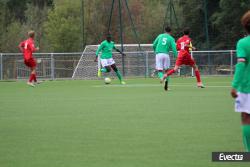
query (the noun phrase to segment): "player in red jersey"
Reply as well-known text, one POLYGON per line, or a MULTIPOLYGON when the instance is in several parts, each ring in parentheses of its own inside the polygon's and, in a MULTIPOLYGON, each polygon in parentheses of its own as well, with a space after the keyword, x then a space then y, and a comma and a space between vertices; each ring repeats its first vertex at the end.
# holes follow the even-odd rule
POLYGON ((197 80, 197 86, 200 88, 204 88, 200 77, 200 73, 194 59, 192 57, 189 51, 196 50, 196 48, 192 46, 191 38, 189 36, 190 32, 189 28, 185 28, 183 32, 185 34, 177 40, 177 50, 179 51, 178 55, 174 69, 169 70, 164 76, 163 79, 171 75, 178 70, 178 68, 182 65, 186 65, 190 66, 194 69, 196 78, 197 80))
POLYGON ((27 83, 29 85, 34 87, 35 85, 33 84, 35 83, 37 83, 36 74, 36 63, 37 65, 36 59, 33 58, 33 52, 37 51, 39 50, 38 46, 36 49, 34 44, 35 32, 33 31, 29 31, 28 34, 29 38, 26 40, 21 42, 18 46, 21 52, 23 52, 24 64, 28 67, 30 68, 31 72, 29 80, 27 83), (34 80, 34 83, 33 82, 34 80))

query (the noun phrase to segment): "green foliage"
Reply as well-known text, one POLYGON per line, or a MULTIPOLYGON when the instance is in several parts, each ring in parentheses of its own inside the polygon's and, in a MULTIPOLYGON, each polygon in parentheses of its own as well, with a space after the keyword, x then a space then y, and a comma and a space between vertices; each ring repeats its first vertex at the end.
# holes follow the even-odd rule
POLYGON ((3 50, 1 51, 6 52, 18 52, 18 48, 17 47, 23 37, 24 34, 22 30, 22 26, 20 22, 14 21, 16 22, 13 22, 8 26, 7 31, 4 35, 4 39, 2 44, 2 46, 4 46, 3 50))
POLYGON ((216 11, 212 16, 211 19, 212 23, 217 31, 218 31, 216 41, 216 45, 213 46, 216 48, 225 48, 228 46, 234 46, 234 45, 239 38, 239 37, 243 35, 243 29, 241 25, 240 24, 240 20, 242 16, 250 7, 250 0, 242 0, 234 1, 220 0, 220 10, 216 11), (230 37, 230 40, 228 40, 228 37, 230 37), (223 43, 221 42, 219 41, 223 41, 223 43))
MULTIPOLYGON (((47 18, 48 7, 46 7, 46 1, 49 5, 50 0, 43 1, 44 6, 40 6, 36 3, 40 0, 29 1, 31 0, 20 1, 12 0, 5 1, 5 2, 1 1, 0 12, 0 52, 18 52, 17 47, 18 43, 26 38, 27 31, 32 29, 36 31, 38 44, 45 39, 43 35, 43 25, 47 18)), ((42 51, 46 49, 43 46, 42 51)))
POLYGON ((0 2, 0 53, 3 49, 1 48, 3 47, 2 42, 3 44, 4 35, 3 35, 5 28, 5 5, 1 0, 0 2))
MULTIPOLYGON (((85 0, 85 4, 84 8, 85 14, 84 13, 85 19, 84 17, 85 23, 85 38, 86 36, 85 42, 88 44, 96 44, 102 41, 107 31, 108 23, 109 16, 111 7, 111 1, 109 0, 85 0)), ((117 20, 116 22, 114 16, 113 18, 113 22, 117 29, 117 20)))
POLYGON ((200 48, 204 47, 205 42, 204 23, 204 17, 203 4, 202 0, 192 0, 188 1, 184 1, 180 3, 182 10, 183 21, 181 25, 181 29, 183 29, 185 27, 190 27, 191 31, 191 37, 192 37, 194 42, 193 42, 196 46, 196 47, 200 48), (190 12, 191 11, 193 12, 190 12))
POLYGON ((154 6, 154 8, 148 8, 144 7, 141 12, 142 12, 140 16, 142 21, 141 20, 141 24, 139 24, 139 28, 138 29, 140 33, 141 37, 141 39, 143 42, 144 43, 152 43, 154 40, 158 35, 159 34, 164 32, 164 27, 163 29, 165 12, 166 7, 164 6, 163 5, 161 1, 146 1, 145 0, 144 5, 149 6, 154 6), (151 16, 157 16, 152 19, 149 19, 153 17, 151 16), (147 35, 142 35, 145 34, 147 35))
POLYGON ((25 12, 26 20, 27 20, 25 24, 23 24, 23 31, 26 32, 30 30, 35 30, 36 34, 36 38, 35 38, 37 43, 35 44, 39 45, 40 49, 40 51, 45 51, 47 46, 46 44, 44 30, 43 25, 46 20, 47 20, 48 8, 49 7, 44 7, 43 10, 40 10, 39 6, 34 6, 33 4, 29 4, 26 6, 28 6, 27 10, 25 12))
MULTIPOLYGON (((108 28, 108 23, 112 0, 18 0, 0 0, 0 52, 6 52, 15 51, 9 47, 17 44, 14 40, 23 40, 26 33, 29 29, 33 29, 37 32, 36 40, 38 44, 43 52, 50 52, 55 51, 59 52, 80 51, 83 43, 90 44, 98 44, 103 40, 108 28), (85 2, 82 10, 81 6, 81 1, 85 2), (81 10, 85 11, 83 20, 81 10), (15 33, 22 34, 16 38, 15 33), (84 35, 82 32, 82 26, 84 26, 84 35), (13 40, 8 39, 13 37, 13 40)), ((170 25, 173 30, 173 36, 177 39, 181 34, 181 30, 185 27, 190 27, 192 31, 191 35, 194 45, 200 49, 206 49, 205 17, 205 10, 204 3, 207 2, 208 28, 210 47, 212 49, 234 49, 236 41, 245 34, 240 24, 240 19, 243 13, 250 9, 250 0, 239 0, 235 1, 221 0, 172 0, 174 5, 177 18, 180 27, 179 29, 172 15, 173 23, 170 25)), ((169 11, 168 7, 170 0, 128 0, 131 15, 141 43, 151 43, 157 35, 163 32, 164 23, 169 25, 170 16, 165 14, 169 11)), ((137 43, 126 8, 124 1, 122 1, 122 11, 124 38, 124 43, 137 43)), ((118 4, 118 0, 116 0, 114 8, 111 26, 111 30, 116 43, 120 43, 118 4)))
POLYGON ((10 17, 23 22, 24 20, 25 22, 25 11, 27 8, 27 0, 6 0, 6 6, 9 11, 9 13, 7 13, 11 16, 10 17))
POLYGON ((62 52, 79 51, 80 51, 81 36, 79 34, 81 33, 80 26, 80 18, 79 20, 80 11, 79 4, 77 3, 70 3, 70 1, 65 1, 65 4, 63 5, 56 6, 54 10, 51 10, 48 16, 48 20, 45 24, 45 30, 47 37, 47 39, 50 45, 50 51, 62 52))

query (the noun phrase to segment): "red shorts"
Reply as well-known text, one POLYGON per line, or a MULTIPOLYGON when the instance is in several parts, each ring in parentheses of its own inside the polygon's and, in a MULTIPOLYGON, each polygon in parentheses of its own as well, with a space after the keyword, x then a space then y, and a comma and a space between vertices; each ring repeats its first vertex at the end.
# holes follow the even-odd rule
POLYGON ((191 56, 190 54, 183 54, 185 55, 179 54, 181 55, 178 55, 176 62, 176 64, 177 66, 186 65, 192 66, 195 65, 195 61, 191 56))
POLYGON ((31 68, 36 67, 36 62, 34 58, 29 58, 31 59, 24 60, 24 62, 26 66, 31 68))

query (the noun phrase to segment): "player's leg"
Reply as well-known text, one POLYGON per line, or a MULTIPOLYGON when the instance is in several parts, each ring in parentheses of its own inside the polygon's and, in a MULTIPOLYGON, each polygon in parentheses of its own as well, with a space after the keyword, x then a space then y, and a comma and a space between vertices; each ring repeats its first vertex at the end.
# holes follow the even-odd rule
MULTIPOLYGON (((164 59, 163 60, 163 66, 165 74, 169 71, 170 65, 170 58, 168 54, 166 54, 164 59)), ((165 80, 164 89, 165 91, 169 90, 168 87, 170 76, 167 76, 165 80)))
POLYGON ((111 67, 110 66, 106 66, 102 68, 101 67, 101 72, 105 73, 109 73, 111 71, 111 67))
POLYGON ((183 63, 184 61, 183 56, 182 55, 178 55, 175 65, 176 66, 172 69, 170 69, 166 72, 168 73, 165 73, 163 79, 168 78, 166 77, 170 76, 178 70, 181 65, 185 63, 183 63))
POLYGON ((241 113, 242 121, 242 128, 243 142, 245 149, 248 152, 250 152, 250 114, 246 113, 242 112, 244 113, 241 113))
POLYGON ((99 72, 98 70, 98 76, 101 77, 101 73, 107 73, 111 71, 111 68, 108 62, 108 59, 100 59, 102 69, 101 67, 99 72))
POLYGON ((29 76, 29 81, 27 83, 28 85, 34 87, 35 85, 34 86, 33 81, 36 82, 36 77, 35 72, 36 72, 34 67, 29 68, 31 69, 30 78, 29 76))
POLYGON ((235 100, 235 111, 237 112, 241 112, 242 131, 243 141, 244 146, 246 151, 250 152, 250 94, 246 93, 243 93, 237 92, 238 97, 235 100))
POLYGON ((37 78, 36 67, 37 69, 37 63, 41 63, 41 59, 36 59, 38 60, 33 59, 33 64, 32 62, 33 65, 31 66, 33 66, 31 74, 32 72, 33 74, 33 80, 35 84, 41 84, 42 82, 43 81, 38 81, 37 78))
POLYGON ((27 83, 29 85, 33 87, 36 86, 33 84, 33 80, 35 83, 37 81, 36 78, 36 69, 35 71, 36 67, 36 63, 34 59, 28 59, 30 60, 25 60, 25 65, 30 68, 31 71, 29 79, 27 83))
POLYGON ((36 67, 32 67, 31 69, 31 73, 33 76, 33 81, 36 82, 37 82, 36 71, 36 67))
POLYGON ((163 79, 164 80, 169 77, 178 70, 180 66, 179 66, 177 63, 173 69, 169 69, 166 71, 165 72, 163 79))
POLYGON ((162 79, 163 77, 163 70, 157 70, 157 75, 159 79, 162 79))
MULTIPOLYGON (((170 78, 170 76, 167 76, 165 80, 164 87, 165 92, 166 91, 169 90, 168 86, 170 78)), ((168 69, 166 69, 165 72, 165 74, 170 70, 168 69)))
POLYGON ((36 73, 36 68, 37 64, 35 59, 31 58, 30 60, 31 64, 31 73, 33 76, 33 80, 36 84, 37 80, 36 73))
POLYGON ((112 64, 111 67, 115 72, 117 76, 121 83, 121 84, 125 84, 125 81, 124 83, 123 78, 120 72, 116 66, 116 64, 112 64))
POLYGON ((162 54, 160 53, 155 55, 157 56, 154 58, 156 58, 155 62, 156 60, 155 68, 157 71, 158 78, 162 80, 163 76, 163 61, 162 63, 163 59, 162 54))
POLYGON ((195 74, 197 82, 197 86, 200 88, 205 88, 201 80, 200 73, 198 68, 194 61, 195 60, 191 60, 191 63, 190 64, 195 72, 195 74))

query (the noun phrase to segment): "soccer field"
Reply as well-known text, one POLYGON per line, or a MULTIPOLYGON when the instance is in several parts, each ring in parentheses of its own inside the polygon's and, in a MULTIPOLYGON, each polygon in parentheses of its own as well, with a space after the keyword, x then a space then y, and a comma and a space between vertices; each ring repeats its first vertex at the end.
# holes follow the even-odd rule
POLYGON ((127 85, 119 85, 117 80, 113 80, 111 85, 104 85, 102 81, 85 81, 81 80, 47 81, 34 88, 27 86, 25 82, 0 82, 0 167, 7 167, 208 167, 249 166, 249 163, 219 163, 211 162, 211 152, 216 151, 243 151, 240 124, 240 115, 233 110, 233 100, 230 96, 230 87, 232 78, 222 77, 204 78, 206 89, 199 89, 195 87, 195 78, 173 78, 170 82, 170 91, 165 92, 157 79, 126 79, 127 85))

